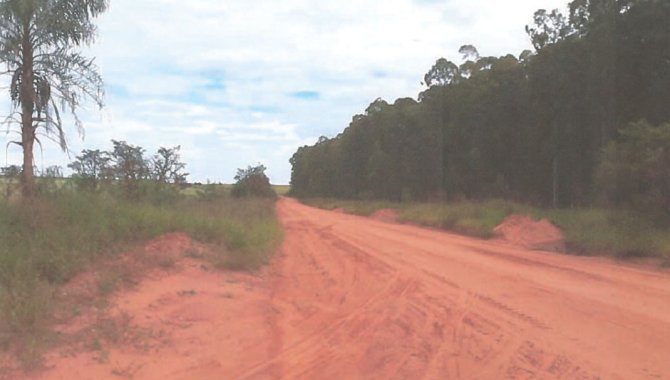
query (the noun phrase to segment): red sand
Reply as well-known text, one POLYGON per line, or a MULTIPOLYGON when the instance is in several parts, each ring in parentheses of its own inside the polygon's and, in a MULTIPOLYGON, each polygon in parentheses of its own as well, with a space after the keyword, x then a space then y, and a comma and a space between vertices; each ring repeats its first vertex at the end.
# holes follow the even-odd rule
POLYGON ((561 252, 565 251, 565 244, 564 237, 561 231, 549 221, 545 219, 539 221, 535 221, 529 217, 524 215, 510 215, 498 226, 494 230, 494 235, 505 240, 529 249, 533 249, 555 251, 561 252))
POLYGON ((395 222, 399 219, 398 218, 399 215, 397 210, 389 209, 382 209, 377 211, 371 215, 371 218, 381 221, 388 222, 395 222))

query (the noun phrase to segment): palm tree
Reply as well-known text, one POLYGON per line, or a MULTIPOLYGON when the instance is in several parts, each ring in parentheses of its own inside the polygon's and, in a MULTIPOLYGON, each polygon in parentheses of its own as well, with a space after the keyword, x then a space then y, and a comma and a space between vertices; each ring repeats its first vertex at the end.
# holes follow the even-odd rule
POLYGON ((21 178, 22 192, 25 197, 31 197, 35 193, 33 148, 36 141, 41 146, 40 136, 58 143, 64 152, 67 148, 61 113, 71 113, 79 133, 83 135, 83 126, 76 112, 82 101, 88 98, 94 101, 99 107, 103 106, 104 89, 102 79, 93 60, 83 56, 76 50, 79 46, 92 44, 96 35, 96 28, 92 20, 107 9, 108 0, 0 0, 0 62, 6 64, 6 74, 12 77, 9 86, 12 110, 4 121, 8 130, 21 136, 20 141, 10 141, 23 149, 23 168, 21 178))

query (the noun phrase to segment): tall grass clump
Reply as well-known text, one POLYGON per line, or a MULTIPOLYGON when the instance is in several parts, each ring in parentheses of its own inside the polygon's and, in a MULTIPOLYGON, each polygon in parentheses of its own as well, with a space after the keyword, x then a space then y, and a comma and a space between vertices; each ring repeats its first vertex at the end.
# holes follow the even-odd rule
POLYGON ((644 216, 631 211, 598 209, 567 209, 563 210, 536 210, 535 215, 548 218, 564 232, 569 251, 578 254, 598 254, 611 255, 623 258, 632 257, 659 257, 666 260, 670 260, 670 228, 661 224, 655 223, 644 216))

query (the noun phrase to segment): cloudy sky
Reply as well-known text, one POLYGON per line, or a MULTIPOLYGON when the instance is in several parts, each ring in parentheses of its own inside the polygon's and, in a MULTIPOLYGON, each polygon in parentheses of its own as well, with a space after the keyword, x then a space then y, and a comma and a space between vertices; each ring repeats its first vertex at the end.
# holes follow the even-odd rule
MULTIPOLYGON (((109 11, 98 19, 99 39, 87 52, 95 57, 106 83, 106 106, 100 113, 92 107, 83 113, 86 131, 83 141, 71 127, 69 137, 70 148, 74 155, 84 149, 110 149, 110 139, 125 140, 153 152, 160 146, 180 145, 192 181, 231 181, 237 168, 260 162, 266 165, 273 183, 288 183, 290 176, 289 158, 298 147, 315 142, 320 135, 334 136, 346 127, 354 114, 360 113, 377 97, 392 101, 400 97, 415 97, 422 89, 421 78, 440 56, 459 61, 458 48, 464 44, 474 44, 482 55, 518 54, 531 46, 523 30, 537 8, 562 8, 568 0, 318 0, 111 0, 109 11)), ((44 153, 36 152, 37 167, 68 164, 69 158, 53 144, 45 144, 44 153)), ((11 146, 6 155, 7 164, 20 164, 20 151, 11 146)))

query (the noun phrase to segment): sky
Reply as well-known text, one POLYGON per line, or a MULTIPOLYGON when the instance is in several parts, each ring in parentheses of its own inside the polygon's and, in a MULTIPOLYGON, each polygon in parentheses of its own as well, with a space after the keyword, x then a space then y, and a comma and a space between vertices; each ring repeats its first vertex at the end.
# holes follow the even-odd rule
MULTIPOLYGON (((94 57, 105 82, 105 107, 98 111, 91 102, 80 113, 86 133, 81 137, 73 125, 67 126, 70 153, 63 153, 56 144, 47 143, 35 153, 37 168, 57 165, 64 166, 83 149, 111 149, 111 138, 144 147, 150 155, 159 148, 179 145, 191 182, 232 182, 237 168, 263 163, 273 184, 287 184, 290 179, 290 158, 299 146, 313 144, 321 136, 333 137, 346 128, 354 115, 362 113, 372 101, 380 97, 390 102, 401 97, 416 97, 424 88, 421 83, 423 76, 440 56, 460 63, 459 46, 473 44, 483 56, 517 54, 532 48, 524 30, 536 9, 564 8, 567 0, 319 0, 111 0, 109 10, 97 19, 98 37, 94 45, 84 48, 86 55, 94 57)), ((6 152, 4 165, 21 163, 20 149, 10 145, 6 152)), ((0 136, 9 142, 14 135, 0 136)))

